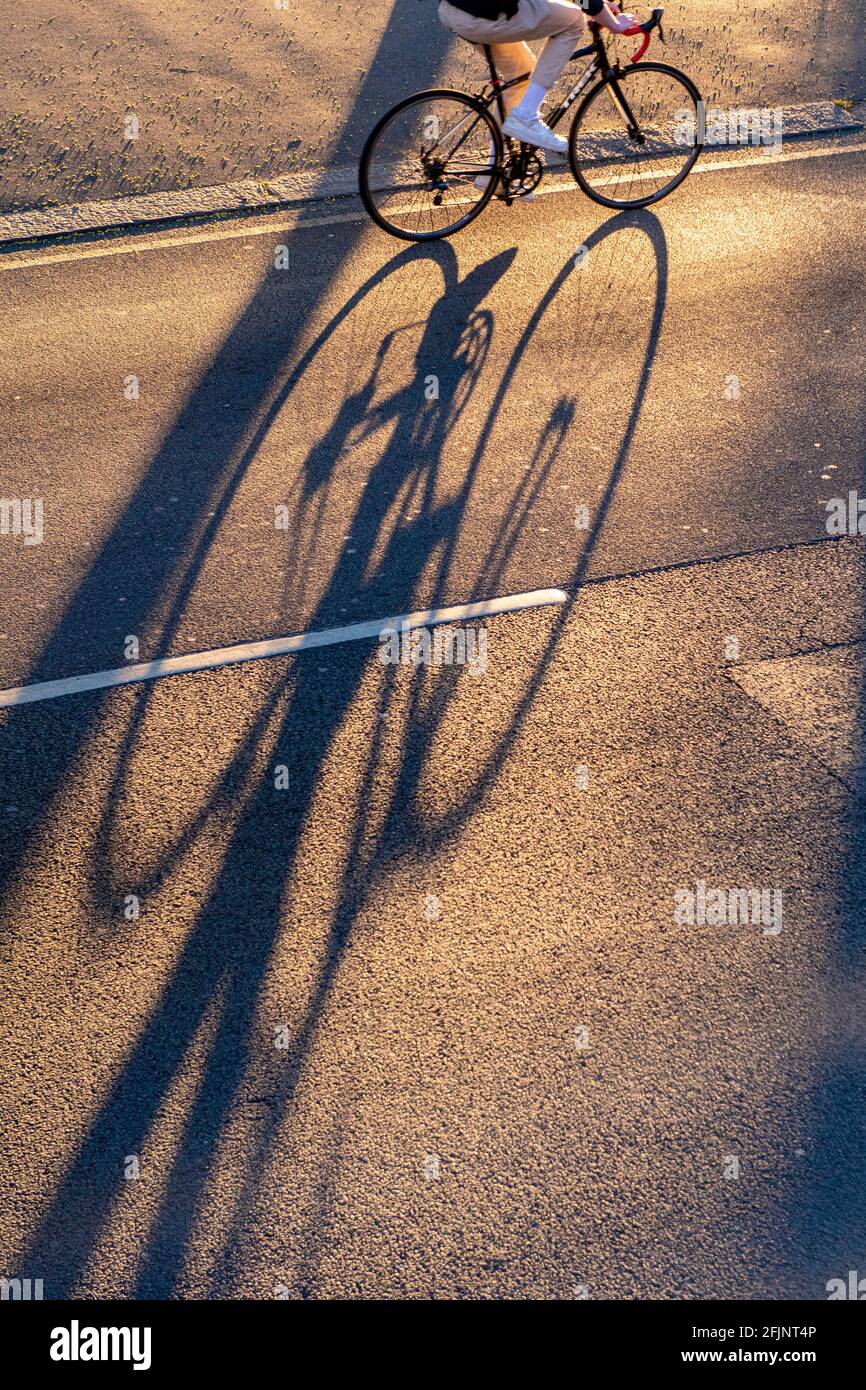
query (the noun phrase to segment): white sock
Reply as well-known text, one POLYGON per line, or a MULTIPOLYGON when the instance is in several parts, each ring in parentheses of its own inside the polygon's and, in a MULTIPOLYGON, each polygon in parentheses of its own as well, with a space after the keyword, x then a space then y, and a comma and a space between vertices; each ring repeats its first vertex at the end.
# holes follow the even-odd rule
POLYGON ((547 89, 535 82, 531 81, 521 100, 513 109, 513 113, 521 118, 531 120, 539 116, 539 109, 547 94, 547 89))

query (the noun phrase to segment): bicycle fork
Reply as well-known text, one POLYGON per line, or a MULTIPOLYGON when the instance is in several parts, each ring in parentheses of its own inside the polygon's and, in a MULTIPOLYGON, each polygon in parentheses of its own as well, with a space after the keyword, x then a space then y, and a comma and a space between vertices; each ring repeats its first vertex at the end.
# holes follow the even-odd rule
POLYGON ((640 144, 645 143, 645 137, 641 131, 624 94, 619 86, 616 74, 612 72, 607 77, 606 86, 613 102, 626 125, 629 135, 640 144))

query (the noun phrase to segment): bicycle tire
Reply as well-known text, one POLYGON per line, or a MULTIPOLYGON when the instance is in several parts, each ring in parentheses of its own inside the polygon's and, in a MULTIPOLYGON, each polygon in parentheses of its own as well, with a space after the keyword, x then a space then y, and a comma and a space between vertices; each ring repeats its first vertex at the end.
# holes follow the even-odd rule
MULTIPOLYGON (((618 210, 643 208, 659 202, 679 187, 691 171, 704 146, 695 141, 682 170, 662 189, 640 198, 622 200, 607 197, 592 186, 583 174, 577 153, 577 140, 582 121, 594 101, 609 83, 606 77, 591 88, 582 101, 576 113, 570 130, 568 151, 571 170, 576 182, 587 196, 600 205, 618 210)), ((697 107, 703 102, 699 92, 693 81, 684 73, 668 64, 642 61, 617 73, 617 78, 625 84, 633 74, 652 71, 665 74, 681 84, 697 107)))
POLYGON ((499 126, 490 115, 488 109, 478 99, 456 89, 434 88, 414 93, 392 108, 381 117, 366 140, 359 162, 359 191, 363 205, 374 223, 397 239, 415 242, 437 240, 450 236, 463 229, 478 217, 491 200, 499 183, 498 175, 491 176, 486 190, 480 192, 472 207, 454 223, 444 228, 427 231, 413 231, 392 222, 376 203, 370 184, 370 169, 376 147, 381 135, 395 118, 414 104, 434 100, 453 100, 475 111, 488 130, 496 152, 496 165, 501 166, 503 157, 503 141, 499 126))

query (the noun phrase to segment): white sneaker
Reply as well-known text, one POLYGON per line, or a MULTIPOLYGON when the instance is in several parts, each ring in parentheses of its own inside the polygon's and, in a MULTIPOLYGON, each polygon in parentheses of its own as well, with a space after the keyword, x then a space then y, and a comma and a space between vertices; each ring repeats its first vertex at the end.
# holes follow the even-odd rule
POLYGON ((568 146, 567 141, 559 136, 538 117, 531 119, 523 118, 512 112, 506 118, 502 127, 505 134, 526 144, 553 152, 563 154, 567 152, 568 146))

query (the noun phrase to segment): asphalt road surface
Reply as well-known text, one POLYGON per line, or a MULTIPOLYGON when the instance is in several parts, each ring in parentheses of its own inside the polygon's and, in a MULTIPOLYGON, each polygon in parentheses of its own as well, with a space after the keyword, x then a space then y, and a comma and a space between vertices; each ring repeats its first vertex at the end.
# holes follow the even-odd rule
POLYGON ((485 670, 383 665, 375 641, 0 711, 0 1086, 16 1099, 0 1116, 0 1269, 45 1279, 46 1296, 825 1298, 826 1282, 862 1265, 866 1224, 859 1189, 864 1160, 862 832, 858 808, 863 557, 860 539, 827 536, 825 501, 863 486, 866 363, 862 285, 864 154, 855 135, 809 151, 696 175, 658 212, 609 217, 570 190, 511 211, 499 206, 449 246, 403 249, 360 220, 352 203, 318 204, 302 216, 21 253, 0 262, 8 343, 0 374, 6 456, 2 495, 44 498, 43 543, 3 535, 2 688, 124 665, 131 636, 142 659, 558 585, 568 596, 558 607, 489 620, 485 670), (678 921, 673 894, 701 883, 781 892, 780 923, 678 921), (821 659, 837 673, 837 699, 818 703, 798 661, 821 659))

